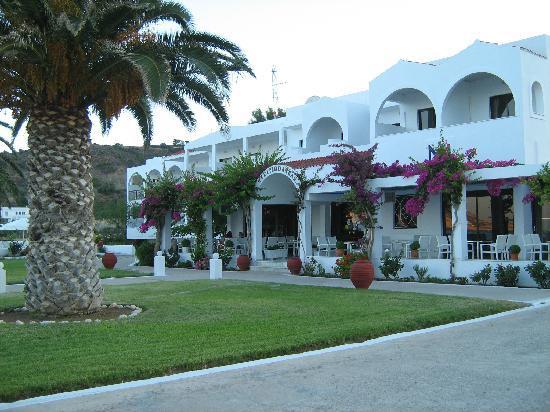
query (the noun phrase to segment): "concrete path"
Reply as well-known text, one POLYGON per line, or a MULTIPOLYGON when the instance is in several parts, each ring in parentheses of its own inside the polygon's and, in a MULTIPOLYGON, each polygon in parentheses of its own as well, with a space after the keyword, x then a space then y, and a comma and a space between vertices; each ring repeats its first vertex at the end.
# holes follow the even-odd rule
POLYGON ((228 411, 425 411, 550 411, 550 305, 522 311, 496 319, 474 323, 425 334, 416 335, 371 346, 281 362, 171 382, 64 400, 18 409, 28 411, 228 411))
MULTIPOLYGON (((460 285, 438 284, 410 282, 375 281, 371 287, 372 289, 405 292, 409 292, 483 298, 501 300, 509 300, 528 303, 550 298, 550 289, 544 290, 532 288, 509 288, 494 286, 460 285)), ((319 278, 300 276, 294 276, 287 273, 281 273, 281 270, 269 271, 251 271, 246 272, 230 271, 222 273, 224 279, 287 284, 330 287, 352 288, 353 286, 349 280, 336 278, 319 278)), ((210 278, 208 271, 200 271, 185 269, 174 269, 166 268, 167 276, 162 278, 152 276, 131 278, 106 279, 102 281, 105 285, 120 285, 135 284, 159 281, 184 281, 206 279, 210 278)), ((117 269, 126 269, 149 273, 153 271, 151 267, 127 267, 128 263, 124 262, 117 264, 117 269)), ((7 285, 7 292, 23 291, 23 285, 7 285)))

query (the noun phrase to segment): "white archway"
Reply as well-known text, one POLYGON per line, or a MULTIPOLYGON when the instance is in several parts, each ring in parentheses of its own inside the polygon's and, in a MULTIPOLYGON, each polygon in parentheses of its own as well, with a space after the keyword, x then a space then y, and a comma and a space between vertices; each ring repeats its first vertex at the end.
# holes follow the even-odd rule
POLYGON ((468 75, 457 81, 448 92, 443 105, 442 116, 442 125, 445 126, 482 121, 506 117, 515 116, 516 111, 515 104, 515 99, 511 89, 505 81, 497 75, 486 72, 477 72, 468 75))
POLYGON ((436 113, 431 99, 423 92, 414 88, 403 88, 393 92, 383 101, 378 110, 375 122, 375 136, 403 133, 413 131, 428 129, 436 127, 436 113))
POLYGON ((178 179, 180 179, 183 175, 182 171, 178 166, 174 165, 175 166, 170 167, 169 171, 173 178, 177 180, 178 179))
POLYGON ((155 182, 159 181, 161 178, 161 174, 158 170, 154 169, 150 170, 147 175, 149 180, 154 183, 155 182))
POLYGON ((321 145, 326 145, 331 141, 335 143, 343 140, 343 130, 340 124, 334 118, 328 117, 322 117, 314 122, 311 126, 307 134, 305 142, 305 149, 309 152, 319 152, 321 145))

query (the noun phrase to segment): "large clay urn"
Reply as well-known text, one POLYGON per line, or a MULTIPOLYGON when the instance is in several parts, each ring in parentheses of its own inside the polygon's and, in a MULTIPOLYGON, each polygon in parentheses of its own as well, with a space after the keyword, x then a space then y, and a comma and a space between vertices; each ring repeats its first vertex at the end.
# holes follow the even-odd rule
POLYGON ((117 258, 115 254, 108 252, 104 254, 102 258, 102 262, 105 268, 108 269, 113 269, 115 266, 117 262, 117 258))
POLYGON ((287 259, 287 267, 290 273, 294 275, 299 275, 301 271, 302 265, 302 263, 300 257, 294 256, 287 259))
POLYGON ((360 259, 353 263, 350 270, 351 276, 351 280, 353 284, 356 288, 363 288, 368 289, 372 283, 374 279, 374 269, 371 261, 364 260, 360 259))
POLYGON ((239 255, 236 262, 238 267, 240 271, 245 271, 249 270, 250 266, 250 259, 248 255, 239 255))

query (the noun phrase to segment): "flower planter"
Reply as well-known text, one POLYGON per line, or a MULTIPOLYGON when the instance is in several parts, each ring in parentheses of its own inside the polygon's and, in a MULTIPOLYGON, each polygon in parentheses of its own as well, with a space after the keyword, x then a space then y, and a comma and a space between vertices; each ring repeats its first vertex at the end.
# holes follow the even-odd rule
POLYGON ((341 257, 344 256, 345 252, 345 249, 336 249, 336 255, 337 257, 341 257))
POLYGON ((237 258, 237 265, 240 271, 245 271, 249 270, 250 266, 250 259, 248 255, 239 255, 237 258))
POLYGON ((117 262, 117 258, 115 254, 113 253, 108 252, 104 254, 102 258, 102 262, 105 268, 108 269, 113 269, 115 266, 117 262))
POLYGON ((416 259, 418 259, 419 255, 419 251, 417 250, 411 250, 411 258, 416 259))
POLYGON ((363 288, 368 289, 372 283, 374 279, 374 270, 372 262, 364 260, 358 260, 352 264, 350 270, 351 276, 351 280, 353 284, 356 288, 363 288))
POLYGON ((296 257, 290 257, 287 261, 287 267, 290 273, 294 275, 299 275, 301 271, 302 265, 302 263, 300 257, 294 256, 296 257))
POLYGON ((510 253, 510 259, 513 261, 518 261, 519 259, 519 253, 510 253))

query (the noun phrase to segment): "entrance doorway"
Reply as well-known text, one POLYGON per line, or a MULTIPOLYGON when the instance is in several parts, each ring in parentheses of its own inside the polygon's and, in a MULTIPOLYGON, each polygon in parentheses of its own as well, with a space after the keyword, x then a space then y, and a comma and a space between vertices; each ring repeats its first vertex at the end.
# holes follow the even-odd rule
POLYGON ((274 237, 293 236, 296 238, 298 233, 297 210, 297 205, 288 205, 262 205, 262 237, 274 237))

